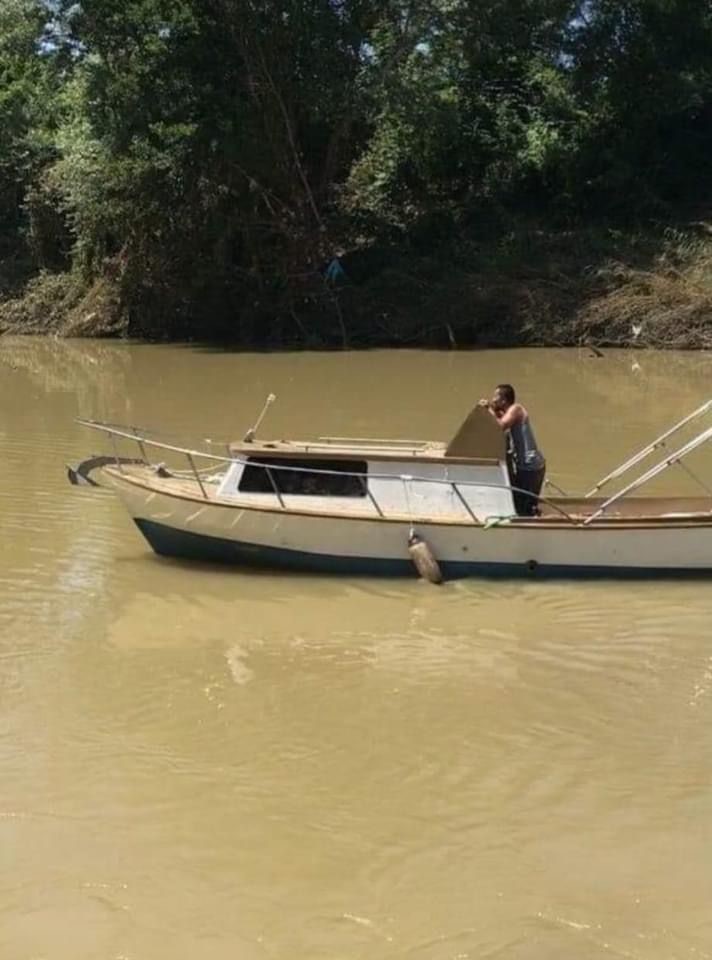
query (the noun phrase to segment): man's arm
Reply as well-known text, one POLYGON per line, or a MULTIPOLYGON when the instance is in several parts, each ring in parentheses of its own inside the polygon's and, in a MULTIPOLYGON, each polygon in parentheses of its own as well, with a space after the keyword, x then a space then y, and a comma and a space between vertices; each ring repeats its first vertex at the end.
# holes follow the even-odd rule
POLYGON ((505 412, 500 415, 494 410, 490 408, 498 423, 502 430, 507 430, 522 420, 523 414, 523 407, 519 404, 514 403, 505 412))

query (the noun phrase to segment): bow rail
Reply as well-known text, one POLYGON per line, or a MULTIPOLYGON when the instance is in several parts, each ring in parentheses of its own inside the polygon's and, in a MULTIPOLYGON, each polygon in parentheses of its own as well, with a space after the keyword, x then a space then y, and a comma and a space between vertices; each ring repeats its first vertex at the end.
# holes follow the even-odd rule
MULTIPOLYGON (((210 475, 214 474, 215 466, 199 470, 195 460, 208 460, 211 464, 229 466, 236 464, 264 469, 281 508, 287 510, 282 494, 274 478, 274 473, 287 472, 324 476, 349 477, 358 479, 364 486, 364 490, 380 517, 385 517, 386 513, 376 499, 364 475, 353 473, 289 465, 262 464, 246 457, 232 454, 228 443, 221 443, 226 449, 226 455, 178 445, 154 438, 151 431, 136 427, 80 418, 75 421, 81 425, 105 434, 111 439, 115 463, 120 472, 126 472, 116 444, 117 438, 136 443, 141 454, 140 462, 146 466, 162 469, 164 465, 152 463, 147 452, 147 448, 166 451, 184 456, 188 462, 190 470, 176 471, 171 475, 195 481, 204 499, 210 500, 205 484, 209 482, 210 475)), ((581 526, 582 520, 574 517, 558 504, 546 498, 515 486, 470 480, 453 481, 447 478, 421 477, 409 474, 395 475, 369 471, 368 479, 379 480, 404 484, 407 492, 410 484, 417 483, 441 485, 450 489, 465 509, 471 521, 479 526, 482 522, 476 515, 462 492, 462 488, 481 488, 519 493, 543 503, 572 525, 581 526)), ((212 446, 214 441, 206 441, 212 446)))

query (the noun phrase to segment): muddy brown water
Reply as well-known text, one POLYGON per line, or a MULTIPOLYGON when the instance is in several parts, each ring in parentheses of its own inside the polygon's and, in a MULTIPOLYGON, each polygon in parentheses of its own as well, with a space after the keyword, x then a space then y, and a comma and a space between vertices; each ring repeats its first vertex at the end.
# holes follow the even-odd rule
POLYGON ((248 355, 195 348, 2 338, 0 346, 0 953, 3 960, 327 960, 418 960, 612 958, 703 960, 712 956, 712 582, 458 582, 438 589, 411 580, 345 580, 207 568, 154 558, 112 495, 67 486, 63 464, 98 449, 96 441, 72 421, 78 414, 154 426, 196 437, 236 437, 246 430, 270 390, 279 396, 262 432, 278 436, 341 434, 448 438, 473 402, 499 380, 513 381, 528 405, 553 476, 566 489, 579 490, 708 396, 712 361, 704 355, 608 353, 602 360, 574 351, 248 355))

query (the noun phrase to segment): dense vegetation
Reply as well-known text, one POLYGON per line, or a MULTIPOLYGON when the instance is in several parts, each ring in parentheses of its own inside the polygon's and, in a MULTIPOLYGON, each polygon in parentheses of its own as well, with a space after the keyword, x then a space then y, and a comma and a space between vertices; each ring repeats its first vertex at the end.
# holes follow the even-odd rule
POLYGON ((712 6, 708 0, 104 0, 1 0, 0 28, 0 328, 165 337, 221 337, 252 344, 577 342, 583 339, 691 344, 712 341, 712 255, 704 224, 712 182, 712 6))

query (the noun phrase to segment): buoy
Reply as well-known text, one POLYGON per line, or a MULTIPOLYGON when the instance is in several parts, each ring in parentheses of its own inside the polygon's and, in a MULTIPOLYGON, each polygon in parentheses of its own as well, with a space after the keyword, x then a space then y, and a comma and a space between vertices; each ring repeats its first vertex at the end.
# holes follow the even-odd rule
POLYGON ((417 533, 413 532, 409 537, 408 546, 408 550, 414 565, 417 571, 422 578, 434 584, 441 584, 444 579, 439 565, 427 542, 420 537, 417 533))

